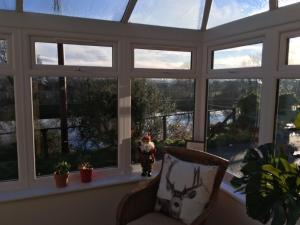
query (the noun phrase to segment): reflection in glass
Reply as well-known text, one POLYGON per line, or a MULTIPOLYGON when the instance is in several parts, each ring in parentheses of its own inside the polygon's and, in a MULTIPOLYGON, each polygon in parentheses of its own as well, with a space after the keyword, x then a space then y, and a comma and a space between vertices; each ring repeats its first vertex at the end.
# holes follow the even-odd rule
POLYGON ((276 145, 280 147, 283 146, 288 146, 287 150, 289 151, 291 157, 294 153, 294 156, 300 160, 300 79, 282 79, 279 83, 277 110, 276 131, 276 145))
POLYGON ((296 38, 291 38, 287 39, 289 40, 288 57, 288 65, 300 65, 300 37, 294 37, 296 38))
POLYGON ((36 64, 53 65, 58 65, 58 59, 57 44, 55 43, 49 43, 39 42, 35 42, 35 56, 36 64))
POLYGON ((112 67, 112 47, 98 46, 79 45, 71 44, 64 44, 64 65, 85 66, 95 66, 108 67, 112 67))
POLYGON ((0 64, 7 64, 8 62, 7 54, 8 48, 8 44, 6 40, 0 40, 0 64))
POLYGON ((142 49, 134 49, 134 68, 139 68, 160 69, 178 69, 187 70, 191 69, 191 52, 173 51, 160 50, 142 49))
POLYGON ((34 127, 36 170, 37 176, 46 175, 53 173, 53 166, 60 160, 64 159, 71 163, 73 170, 77 170, 79 162, 85 160, 90 161, 94 168, 117 166, 117 79, 91 78, 40 77, 39 77, 40 78, 32 78, 33 99, 34 127))
POLYGON ((299 0, 278 0, 278 6, 281 7, 293 4, 298 3, 300 2, 299 0))
POLYGON ((241 164, 246 148, 253 146, 258 142, 259 120, 260 104, 261 88, 262 84, 261 80, 251 79, 208 79, 207 106, 207 137, 207 151, 230 160, 230 165, 228 171, 238 176, 239 174, 241 164))
POLYGON ((0 181, 7 180, 14 180, 18 179, 18 161, 17 150, 16 129, 15 114, 14 91, 14 81, 12 77, 0 77, 0 106, 1 104, 0 111, 0 181))
POLYGON ((222 69, 235 68, 256 67, 260 67, 262 64, 262 55, 263 45, 264 44, 260 43, 259 44, 255 44, 244 46, 225 49, 219 50, 214 51, 213 54, 213 66, 212 64, 213 69, 222 69))
POLYGON ((128 0, 96 0, 98 1, 90 0, 86 0, 82 1, 76 0, 77 1, 71 0, 24 0, 23 7, 25 12, 33 12, 59 15, 75 17, 87 18, 104 20, 115 21, 120 21, 123 15, 127 5, 128 0))
POLYGON ((200 29, 202 22, 205 0, 149 0, 139 0, 136 5, 130 17, 129 22, 134 23, 152 25, 171 27, 181 28, 196 29, 200 29))
POLYGON ((211 28, 227 23, 247 17, 253 15, 264 12, 269 10, 269 1, 267 0, 253 0, 249 1, 241 0, 213 0, 208 21, 207 28, 207 29, 211 28))
POLYGON ((16 10, 16 0, 1 0, 0 3, 0 9, 9 10, 16 10))
POLYGON ((132 102, 132 115, 131 113, 132 122, 131 126, 132 130, 132 163, 138 163, 138 143, 145 134, 149 134, 152 138, 156 145, 158 152, 157 158, 159 159, 161 153, 160 151, 162 147, 168 145, 183 146, 186 140, 192 139, 193 133, 194 103, 194 79, 133 79, 131 84, 132 102))

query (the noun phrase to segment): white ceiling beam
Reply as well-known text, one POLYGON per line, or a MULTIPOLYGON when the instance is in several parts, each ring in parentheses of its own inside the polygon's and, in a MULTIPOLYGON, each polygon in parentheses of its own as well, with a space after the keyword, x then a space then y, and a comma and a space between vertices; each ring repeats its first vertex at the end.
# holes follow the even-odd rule
POLYGON ((269 0, 269 6, 270 10, 273 10, 278 8, 278 0, 269 0))
POLYGON ((202 31, 206 30, 206 28, 208 21, 209 16, 212 2, 212 0, 206 0, 205 5, 203 17, 201 28, 201 32, 202 31))
POLYGON ((137 0, 129 0, 129 1, 126 8, 121 21, 123 23, 128 23, 130 17, 132 13, 137 2, 137 0))

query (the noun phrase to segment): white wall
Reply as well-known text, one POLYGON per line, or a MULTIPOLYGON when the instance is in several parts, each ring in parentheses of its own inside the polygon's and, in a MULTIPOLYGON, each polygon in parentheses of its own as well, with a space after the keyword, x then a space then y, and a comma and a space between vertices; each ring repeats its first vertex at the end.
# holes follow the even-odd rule
POLYGON ((6 203, 0 203, 0 225, 65 225, 69 224, 76 225, 113 225, 116 223, 115 219, 117 206, 123 196, 138 184, 132 182, 131 184, 119 185, 77 192, 74 192, 66 194, 61 194, 45 197, 23 200, 6 203))

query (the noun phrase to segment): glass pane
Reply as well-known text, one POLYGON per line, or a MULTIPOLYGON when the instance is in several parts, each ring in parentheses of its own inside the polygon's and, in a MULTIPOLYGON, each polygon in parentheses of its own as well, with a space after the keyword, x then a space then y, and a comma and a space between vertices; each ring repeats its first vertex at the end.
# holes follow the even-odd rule
POLYGON ((286 6, 292 4, 299 3, 300 1, 298 0, 278 0, 278 6, 281 7, 286 6))
POLYGON ((53 173, 53 166, 60 160, 64 159, 71 163, 73 170, 77 170, 80 161, 86 160, 90 161, 94 168, 117 166, 117 79, 91 78, 76 78, 54 77, 42 77, 38 78, 32 78, 33 100, 35 149, 36 161, 36 172, 37 176, 46 175, 53 173))
POLYGON ((96 46, 79 45, 69 44, 64 44, 64 64, 66 65, 83 66, 95 66, 108 67, 112 67, 112 47, 96 46))
POLYGON ((12 77, 0 77, 0 106, 1 104, 0 111, 0 181, 7 180, 14 180, 18 179, 18 164, 16 132, 15 112, 14 93, 14 81, 12 77))
POLYGON ((57 44, 55 43, 51 43, 35 42, 35 56, 36 64, 54 65, 58 65, 58 57, 57 44))
POLYGON ((98 1, 90 0, 79 1, 69 0, 24 0, 23 8, 25 12, 35 12, 40 13, 60 15, 76 17, 96 19, 115 21, 120 21, 127 6, 128 0, 96 0, 98 1))
POLYGON ((8 62, 7 54, 8 50, 8 44, 6 40, 0 40, 0 64, 7 64, 8 62))
POLYGON ((228 171, 233 174, 239 176, 240 166, 246 149, 256 144, 258 140, 260 103, 261 89, 262 84, 261 80, 251 79, 208 79, 207 110, 207 151, 230 160, 228 171))
POLYGON ((191 52, 173 51, 158 50, 142 49, 134 49, 134 68, 165 69, 173 69, 190 70, 191 68, 191 52))
POLYGON ((300 37, 296 37, 294 38, 290 38, 289 40, 288 57, 288 65, 300 65, 300 37))
POLYGON ((205 0, 149 0, 138 0, 136 5, 130 17, 129 22, 134 23, 152 25, 172 27, 194 29, 198 29, 201 27, 204 8, 205 0))
POLYGON ((0 9, 9 10, 16 10, 16 0, 1 0, 0 3, 0 9))
POLYGON ((225 49, 221 50, 217 50, 213 52, 213 69, 224 69, 235 68, 256 67, 260 67, 262 64, 262 55, 263 45, 264 44, 260 43, 259 44, 255 44, 244 46, 225 49))
POLYGON ((269 1, 267 0, 250 0, 252 1, 246 0, 248 1, 242 0, 213 0, 208 21, 207 28, 207 29, 215 27, 233 21, 237 20, 269 10, 269 1))
POLYGON ((161 155, 161 148, 166 145, 184 146, 185 140, 192 139, 193 134, 194 102, 194 79, 133 79, 131 84, 132 102, 132 112, 131 116, 132 120, 132 163, 137 163, 139 158, 138 143, 145 134, 149 134, 157 147, 157 159, 160 159, 161 155))
POLYGON ((278 94, 278 103, 276 127, 276 143, 279 147, 283 146, 287 146, 289 151, 290 155, 293 155, 300 160, 300 87, 300 79, 284 79, 280 80, 278 94))

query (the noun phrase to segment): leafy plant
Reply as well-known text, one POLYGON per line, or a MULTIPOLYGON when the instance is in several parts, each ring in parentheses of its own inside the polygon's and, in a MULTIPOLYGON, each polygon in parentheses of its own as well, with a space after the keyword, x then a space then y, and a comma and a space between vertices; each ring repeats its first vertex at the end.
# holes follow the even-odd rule
POLYGON ((61 161, 57 163, 54 168, 55 174, 59 175, 63 175, 68 173, 71 167, 71 164, 66 161, 61 161))
POLYGON ((236 191, 246 194, 246 202, 247 214, 252 218, 265 224, 272 219, 272 225, 295 225, 300 216, 300 169, 296 164, 288 162, 288 158, 284 151, 276 152, 272 144, 266 144, 257 148, 249 149, 246 154, 243 162, 245 163, 241 170, 243 174, 242 178, 234 177, 231 182, 233 186, 238 189, 236 191))

